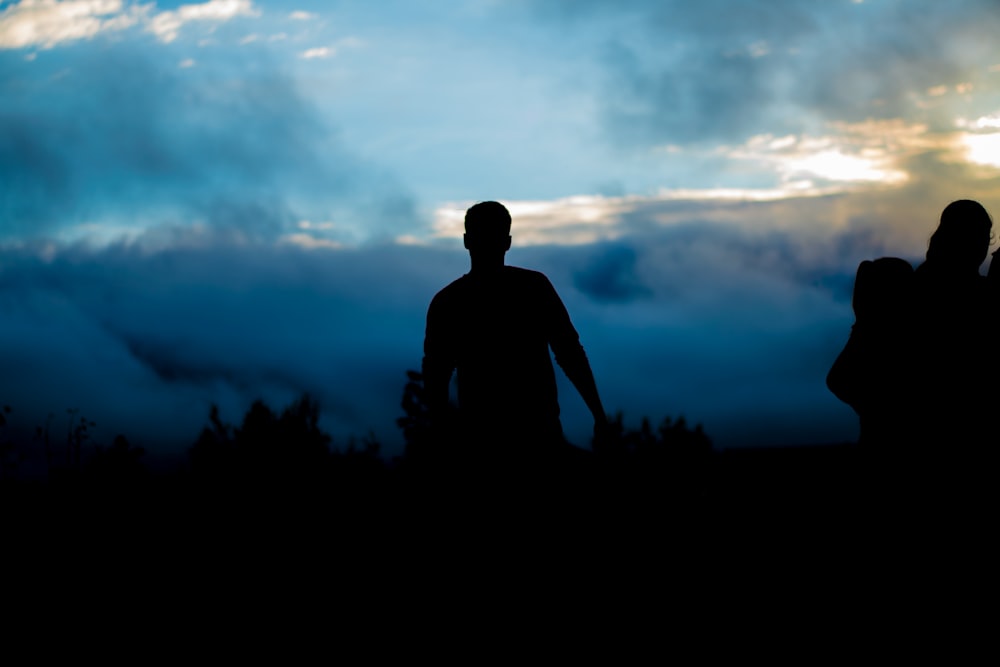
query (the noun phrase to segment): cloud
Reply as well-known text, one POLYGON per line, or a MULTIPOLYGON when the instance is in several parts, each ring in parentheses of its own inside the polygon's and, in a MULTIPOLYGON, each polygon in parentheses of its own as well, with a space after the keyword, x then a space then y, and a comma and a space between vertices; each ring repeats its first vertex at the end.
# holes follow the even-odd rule
POLYGON ((61 2, 53 0, 22 0, 22 2, 8 6, 0 15, 0 49, 15 49, 36 46, 48 49, 61 43, 92 38, 101 33, 120 31, 139 23, 147 14, 148 6, 124 6, 122 0, 72 0, 61 2))
POLYGON ((309 21, 317 18, 317 14, 305 11, 298 10, 290 13, 288 18, 292 20, 303 21, 309 21))
POLYGON ((829 122, 829 134, 817 136, 791 134, 781 137, 765 134, 752 137, 739 147, 718 149, 731 159, 750 161, 777 174, 783 187, 791 194, 823 186, 872 183, 892 187, 904 182, 910 177, 900 166, 908 158, 920 152, 948 147, 950 138, 929 133, 927 125, 893 120, 869 120, 859 123, 829 122))
POLYGON ((210 0, 204 3, 181 5, 175 10, 165 11, 157 14, 150 19, 146 27, 147 31, 157 36, 162 42, 169 43, 175 40, 184 25, 194 22, 224 22, 240 16, 249 17, 256 17, 260 15, 260 11, 254 7, 252 0, 210 0))
POLYGON ((339 143, 336 131, 301 94, 293 80, 258 53, 254 73, 234 79, 214 61, 199 63, 198 68, 182 68, 168 51, 140 50, 126 43, 95 50, 79 50, 67 68, 60 62, 33 63, 33 77, 28 85, 9 87, 4 94, 4 121, 0 130, 0 239, 57 235, 84 223, 138 229, 166 223, 179 225, 200 223, 232 231, 240 226, 247 235, 279 234, 298 219, 337 216, 349 221, 353 211, 364 208, 367 236, 418 222, 413 205, 399 205, 410 197, 391 175, 352 154, 339 143))
POLYGON ((308 49, 299 54, 302 59, 309 59, 326 58, 335 55, 336 51, 329 47, 318 47, 314 48, 308 49))
POLYGON ((419 366, 423 315, 427 300, 456 261, 428 261, 437 254, 428 250, 420 258, 392 247, 360 251, 304 250, 291 245, 233 244, 218 240, 201 248, 175 245, 147 251, 146 244, 114 245, 99 250, 64 246, 48 255, 26 247, 0 249, 0 349, 0 394, 30 430, 48 414, 76 408, 100 425, 99 435, 106 444, 119 431, 159 452, 181 455, 206 421, 210 403, 219 403, 225 418, 236 422, 254 398, 263 398, 277 407, 307 390, 322 402, 326 427, 340 438, 374 431, 386 441, 399 442, 394 423, 407 369, 419 366))
POLYGON ((155 3, 144 4, 126 3, 121 0, 23 0, 11 5, 0 14, 0 49, 14 49, 35 46, 48 49, 61 44, 92 38, 100 34, 119 32, 140 24, 164 43, 174 42, 183 26, 193 22, 222 23, 237 17, 258 17, 260 13, 250 0, 210 0, 206 2, 181 5, 175 10, 155 12, 155 3))
POLYGON ((650 295, 650 290, 640 282, 635 274, 637 252, 629 246, 612 246, 603 248, 601 252, 583 269, 577 272, 574 277, 574 286, 579 290, 598 302, 624 302, 650 295))
MULTIPOLYGON (((616 238, 615 220, 619 213, 630 206, 630 197, 608 197, 585 195, 546 201, 503 201, 513 217, 518 220, 518 232, 512 240, 514 246, 546 244, 580 245, 600 240, 616 238)), ((438 239, 461 238, 464 231, 464 211, 475 202, 446 203, 435 210, 431 233, 438 239)))
POLYGON ((997 83, 988 72, 1000 19, 992 0, 967 0, 946 6, 927 0, 909 3, 812 3, 807 0, 783 0, 766 4, 707 0, 696 5, 680 2, 654 2, 638 0, 615 3, 559 1, 533 10, 594 43, 593 59, 604 66, 600 95, 605 126, 613 143, 633 149, 666 144, 687 146, 740 142, 766 131, 776 135, 811 133, 828 121, 851 123, 909 117, 923 110, 923 121, 935 128, 948 125, 956 107, 989 104, 996 99, 997 83), (961 87, 955 97, 943 94, 961 87))

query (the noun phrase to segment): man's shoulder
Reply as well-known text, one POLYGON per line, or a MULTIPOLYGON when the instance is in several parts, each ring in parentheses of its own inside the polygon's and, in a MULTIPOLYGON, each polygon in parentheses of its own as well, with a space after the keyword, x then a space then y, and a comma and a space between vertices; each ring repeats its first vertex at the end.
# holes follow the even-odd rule
POLYGON ((436 296, 445 295, 459 291, 466 285, 468 284, 469 274, 463 274, 463 275, 449 283, 437 292, 436 296))
POLYGON ((504 269, 506 276, 510 279, 528 283, 537 283, 552 284, 547 276, 542 272, 517 266, 506 265, 504 269))
MULTIPOLYGON (((523 290, 535 294, 545 289, 554 290, 548 277, 542 272, 515 266, 504 265, 502 275, 502 283, 508 289, 519 291, 523 290)), ((471 274, 467 273, 453 281, 438 291, 433 298, 431 304, 439 307, 460 302, 464 299, 473 298, 483 288, 483 284, 471 274)))
POLYGON ((454 280, 438 291, 431 300, 431 306, 440 306, 461 298, 463 294, 467 292, 469 286, 468 273, 454 280))

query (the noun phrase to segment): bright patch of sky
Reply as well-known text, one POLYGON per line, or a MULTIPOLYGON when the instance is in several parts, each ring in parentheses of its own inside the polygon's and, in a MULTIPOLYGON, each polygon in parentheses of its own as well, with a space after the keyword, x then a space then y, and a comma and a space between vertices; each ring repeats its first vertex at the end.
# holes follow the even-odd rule
MULTIPOLYGON (((51 100, 80 93, 70 85, 60 93, 53 77, 79 75, 75 54, 126 48, 152 63, 171 61, 193 80, 215 84, 279 76, 316 123, 317 142, 335 140, 378 181, 389 182, 413 202, 414 217, 397 229, 363 225, 365 200, 337 204, 317 188, 285 197, 294 215, 319 218, 347 205, 339 217, 356 219, 354 237, 438 237, 436 212, 452 201, 548 201, 556 219, 581 213, 575 198, 661 197, 663 192, 705 197, 761 199, 903 185, 911 179, 907 160, 950 139, 975 166, 996 167, 996 141, 986 126, 962 125, 961 118, 993 119, 1000 110, 1000 77, 992 37, 998 24, 988 2, 961 2, 948 14, 932 3, 741 3, 709 2, 698 5, 633 1, 611 7, 596 3, 457 2, 445 6, 403 2, 276 2, 245 0, 140 3, 123 0, 25 0, 0 3, 0 49, 21 59, 22 66, 5 65, 6 82, 22 81, 51 100)), ((23 87, 17 102, 33 103, 23 87)))
MULTIPOLYGON (((417 206, 413 229, 394 230, 398 236, 425 234, 445 202, 493 198, 511 201, 551 201, 554 208, 580 197, 660 196, 663 191, 725 197, 742 192, 752 199, 902 185, 910 178, 905 161, 960 123, 958 117, 995 118, 1000 102, 1000 79, 989 35, 996 22, 986 3, 964 2, 939 25, 910 8, 882 3, 829 3, 822 8, 802 2, 729 6, 730 13, 708 15, 720 1, 696 8, 682 3, 626 2, 614 9, 593 3, 505 3, 474 1, 427 6, 417 3, 217 1, 141 3, 124 0, 25 0, 0 4, 0 49, 20 54, 22 66, 5 74, 39 87, 61 66, 70 74, 79 66, 59 53, 108 49, 124 43, 150 61, 172 60, 190 76, 234 81, 256 79, 264 66, 291 82, 290 92, 315 114, 320 133, 337 138, 347 152, 408 192, 417 206), (910 52, 926 54, 910 65, 901 59, 910 52), (959 48, 948 37, 959 33, 964 41, 959 48), (940 37, 924 32, 933 25, 940 37)), ((968 161, 983 166, 997 165, 993 135, 969 125, 960 141, 968 161)), ((301 192, 288 204, 302 215, 317 217, 335 207, 319 193, 301 192)), ((572 204, 555 217, 581 212, 572 204)))

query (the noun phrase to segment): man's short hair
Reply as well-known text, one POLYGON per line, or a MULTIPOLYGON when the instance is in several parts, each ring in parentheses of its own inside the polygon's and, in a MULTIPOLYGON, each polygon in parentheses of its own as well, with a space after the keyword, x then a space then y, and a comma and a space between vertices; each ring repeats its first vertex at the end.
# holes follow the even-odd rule
POLYGON ((465 230, 467 234, 495 236, 506 236, 510 234, 511 224, 511 217, 506 207, 495 201, 484 201, 474 205, 467 210, 465 216, 465 230))

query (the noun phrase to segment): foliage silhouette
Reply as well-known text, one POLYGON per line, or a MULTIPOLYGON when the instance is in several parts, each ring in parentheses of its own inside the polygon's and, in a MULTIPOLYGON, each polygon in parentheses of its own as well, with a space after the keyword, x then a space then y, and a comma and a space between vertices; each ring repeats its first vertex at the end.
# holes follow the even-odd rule
POLYGON ((16 476, 19 460, 19 455, 14 442, 10 440, 6 432, 7 421, 6 415, 11 413, 11 408, 7 405, 3 405, 0 409, 0 479, 8 479, 16 476))
POLYGON ((124 435, 118 434, 109 448, 98 446, 85 463, 83 473, 88 481, 107 487, 133 487, 147 482, 150 474, 143 461, 147 451, 142 447, 133 447, 124 435))
MULTIPOLYGON (((599 486, 610 486, 633 493, 654 494, 661 496, 702 496, 708 485, 713 453, 712 442, 700 423, 691 429, 682 415, 675 420, 667 416, 654 432, 649 418, 643 418, 638 429, 626 428, 622 412, 618 412, 594 437, 591 444, 592 456, 549 459, 529 455, 519 460, 522 466, 549 466, 543 481, 554 482, 565 467, 579 473, 581 460, 585 461, 586 479, 594 491, 599 486)), ((419 468, 436 467, 440 473, 470 476, 484 475, 483 457, 469 457, 468 449, 481 448, 486 450, 485 465, 500 462, 499 455, 507 443, 497 446, 490 442, 461 442, 453 434, 439 429, 431 422, 419 371, 408 370, 401 403, 404 415, 396 420, 405 439, 404 462, 419 468), (467 465, 471 459, 480 465, 467 465)))
POLYGON ((360 449, 353 439, 343 451, 331 448, 332 437, 319 426, 320 406, 309 394, 304 394, 277 414, 260 399, 251 405, 238 428, 222 422, 216 405, 211 406, 209 422, 189 451, 190 470, 196 482, 206 488, 214 486, 228 488, 234 485, 250 490, 286 492, 313 492, 323 490, 328 484, 359 485, 375 480, 386 467, 380 456, 380 444, 371 434, 362 440, 360 449))

